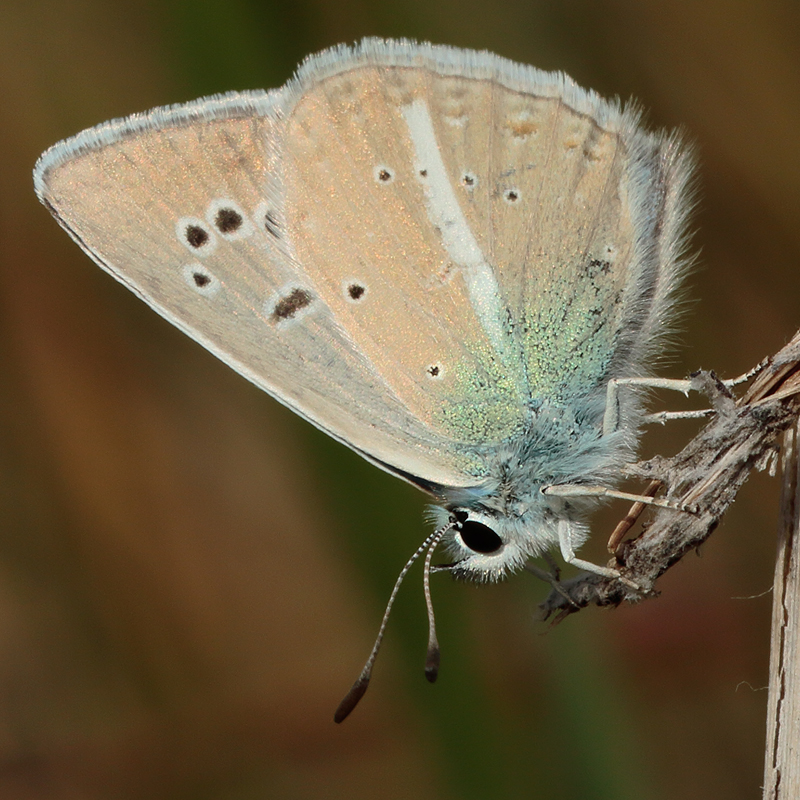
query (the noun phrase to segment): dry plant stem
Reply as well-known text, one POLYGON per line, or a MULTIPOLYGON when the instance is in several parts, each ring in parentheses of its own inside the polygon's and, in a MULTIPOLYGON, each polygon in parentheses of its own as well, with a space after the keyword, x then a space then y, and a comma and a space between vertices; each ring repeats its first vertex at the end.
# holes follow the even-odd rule
POLYGON ((615 579, 584 573, 561 583, 561 592, 552 591, 541 607, 544 618, 554 613, 562 617, 588 605, 616 605, 623 601, 637 602, 655 594, 655 581, 687 553, 698 548, 714 530, 753 468, 761 468, 776 454, 781 434, 790 426, 800 410, 800 336, 799 332, 788 345, 767 361, 745 394, 737 401, 712 373, 700 372, 693 376, 695 387, 707 395, 716 411, 715 417, 680 453, 670 459, 656 458, 631 467, 628 474, 646 480, 660 480, 667 488, 666 497, 690 509, 694 513, 678 513, 669 509, 657 509, 646 531, 638 538, 617 547, 617 567, 630 582, 641 588, 637 590, 615 579))
POLYGON ((772 630, 763 800, 796 800, 800 795, 800 459, 797 454, 800 443, 800 425, 796 424, 785 433, 781 514, 773 594, 772 630))
MULTIPOLYGON (((645 503, 641 502, 635 502, 628 513, 618 524, 612 533, 608 541, 607 548, 612 555, 617 556, 619 547, 622 543, 624 538, 647 507, 645 503)), ((658 480, 653 480, 641 494, 646 497, 653 497, 661 487, 662 483, 658 480)))

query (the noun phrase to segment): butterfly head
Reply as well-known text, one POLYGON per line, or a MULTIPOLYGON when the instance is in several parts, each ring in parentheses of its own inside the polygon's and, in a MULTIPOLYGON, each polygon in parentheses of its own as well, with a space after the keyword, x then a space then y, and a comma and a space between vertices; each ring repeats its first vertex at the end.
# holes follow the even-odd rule
POLYGON ((526 534, 524 520, 493 513, 489 510, 464 507, 456 507, 448 510, 436 508, 436 520, 447 515, 454 526, 443 537, 442 544, 452 560, 447 566, 438 569, 447 569, 455 578, 480 583, 496 582, 502 580, 509 574, 518 571, 530 557, 535 554, 532 550, 533 538, 528 530, 526 534))

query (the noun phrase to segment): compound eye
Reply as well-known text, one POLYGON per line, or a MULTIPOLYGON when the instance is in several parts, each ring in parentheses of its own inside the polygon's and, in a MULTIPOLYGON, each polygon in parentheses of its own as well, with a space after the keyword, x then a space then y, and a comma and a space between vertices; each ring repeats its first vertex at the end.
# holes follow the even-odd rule
POLYGON ((503 543, 499 536, 489 527, 479 522, 467 520, 461 524, 459 531, 462 540, 467 547, 472 550, 479 553, 488 554, 497 552, 503 547, 503 543))

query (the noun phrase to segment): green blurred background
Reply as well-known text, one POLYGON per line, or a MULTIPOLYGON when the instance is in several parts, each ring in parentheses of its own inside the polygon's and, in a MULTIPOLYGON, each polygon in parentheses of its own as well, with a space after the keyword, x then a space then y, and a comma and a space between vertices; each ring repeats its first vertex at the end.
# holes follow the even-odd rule
MULTIPOLYGON (((771 584, 778 495, 778 480, 756 475, 698 558, 690 556, 661 581, 662 598, 611 612, 587 611, 550 630, 534 617, 547 588, 524 574, 501 586, 475 588, 436 575, 433 582, 443 654, 439 684, 430 687, 422 676, 426 632, 419 574, 405 587, 367 698, 345 725, 334 726, 331 713, 362 666, 395 574, 425 534, 422 495, 370 466, 293 416, 159 318, 83 256, 34 198, 29 172, 40 152, 55 141, 108 118, 226 90, 279 86, 305 54, 366 35, 401 36, 488 50, 546 69, 561 69, 604 94, 639 97, 653 126, 683 126, 702 156, 696 246, 701 252, 679 350, 664 374, 679 377, 702 365, 733 377, 785 342, 800 325, 800 6, 797 2, 592 0, 478 2, 474 0, 337 0, 190 2, 141 0, 0 3, 0 270, 0 797, 12 800, 71 798, 409 798, 753 798, 761 795, 771 584)), ((680 422, 647 436, 646 451, 675 452, 697 426, 680 422)), ((602 560, 603 540, 620 507, 603 510, 582 556, 602 560)))

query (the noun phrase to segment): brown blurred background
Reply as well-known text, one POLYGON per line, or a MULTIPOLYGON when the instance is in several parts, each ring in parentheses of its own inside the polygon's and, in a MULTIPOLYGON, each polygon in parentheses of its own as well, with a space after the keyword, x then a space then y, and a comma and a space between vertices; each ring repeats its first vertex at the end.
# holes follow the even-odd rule
MULTIPOLYGON (((741 799, 761 796, 768 634, 778 481, 757 474, 700 555, 689 557, 662 580, 662 598, 611 612, 588 611, 549 631, 533 617, 546 588, 527 575, 482 589, 433 578, 444 660, 438 685, 428 686, 422 675, 426 632, 418 573, 404 590, 366 701, 341 728, 331 714, 363 664, 396 571, 424 537, 423 497, 304 424, 163 321, 90 262, 36 201, 29 174, 39 152, 59 139, 106 119, 219 91, 281 85, 304 54, 366 35, 403 36, 492 51, 546 69, 563 69, 585 87, 642 101, 654 126, 683 126, 701 155, 696 245, 701 254, 678 352, 664 374, 679 377, 702 365, 732 377, 777 348, 800 327, 800 6, 793 0, 595 1, 299 0, 5 2, 0 12, 0 390, 0 797, 10 800, 125 798, 385 798, 741 799)), ((645 450, 675 452, 697 426, 679 422, 648 437, 645 450)), ((581 554, 600 561, 612 507, 594 521, 595 537, 581 554)))

